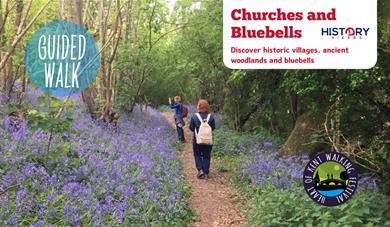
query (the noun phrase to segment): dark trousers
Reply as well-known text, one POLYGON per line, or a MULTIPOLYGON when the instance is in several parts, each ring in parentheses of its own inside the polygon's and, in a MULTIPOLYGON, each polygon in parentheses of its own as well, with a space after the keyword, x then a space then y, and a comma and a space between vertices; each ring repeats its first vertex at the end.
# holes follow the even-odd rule
POLYGON ((195 160, 195 164, 198 171, 202 170, 204 173, 205 174, 209 174, 210 164, 211 159, 211 155, 212 145, 199 145, 195 143, 197 142, 193 142, 193 148, 195 160))
POLYGON ((185 142, 185 139, 184 132, 183 128, 185 124, 184 120, 179 116, 175 115, 174 117, 176 125, 177 133, 178 133, 178 137, 179 141, 184 142, 185 142))
POLYGON ((184 142, 185 142, 184 132, 183 127, 176 126, 177 131, 178 135, 178 137, 179 141, 184 142))

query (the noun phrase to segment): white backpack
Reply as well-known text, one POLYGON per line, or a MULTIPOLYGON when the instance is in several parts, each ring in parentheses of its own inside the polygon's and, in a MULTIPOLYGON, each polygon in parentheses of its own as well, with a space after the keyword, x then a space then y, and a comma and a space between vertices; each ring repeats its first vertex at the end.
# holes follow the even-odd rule
POLYGON ((196 115, 201 123, 199 128, 198 133, 195 128, 195 133, 196 143, 200 145, 211 145, 213 144, 212 139, 212 129, 208 122, 209 122, 211 115, 212 114, 208 114, 207 119, 203 120, 199 113, 196 113, 196 115))

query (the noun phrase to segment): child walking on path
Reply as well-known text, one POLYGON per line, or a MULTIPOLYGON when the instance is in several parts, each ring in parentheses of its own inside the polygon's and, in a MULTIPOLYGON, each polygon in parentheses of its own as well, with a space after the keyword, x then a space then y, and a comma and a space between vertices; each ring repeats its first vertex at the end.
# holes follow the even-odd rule
POLYGON ((199 129, 200 129, 202 123, 199 118, 201 118, 203 122, 208 124, 211 128, 211 130, 215 130, 215 121, 213 117, 210 113, 210 107, 208 101, 202 99, 198 101, 197 109, 197 113, 192 115, 189 128, 194 133, 192 142, 196 167, 198 171, 197 178, 200 179, 208 179, 211 157, 212 143, 202 144, 198 144, 199 140, 197 141, 196 135, 200 133, 199 129))
POLYGON ((183 117, 184 108, 185 108, 181 102, 181 100, 180 96, 175 96, 174 98, 174 102, 173 104, 171 98, 169 98, 169 105, 171 109, 175 109, 175 112, 174 117, 179 141, 184 143, 185 141, 184 131, 183 128, 185 124, 183 117))

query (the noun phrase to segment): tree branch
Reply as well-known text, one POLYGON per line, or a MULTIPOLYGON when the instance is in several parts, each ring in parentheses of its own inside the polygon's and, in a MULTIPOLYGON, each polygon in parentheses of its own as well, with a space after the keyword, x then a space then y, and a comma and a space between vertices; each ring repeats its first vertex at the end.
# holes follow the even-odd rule
POLYGON ((1 34, 3 30, 7 20, 10 12, 16 5, 16 3, 13 4, 9 10, 8 2, 10 1, 6 1, 6 10, 3 18, 2 23, 0 27, 0 32, 1 34))
MULTIPOLYGON (((21 39, 26 33, 37 19, 43 11, 48 5, 52 0, 48 0, 39 10, 29 23, 24 29, 17 33, 12 43, 10 48, 8 50, 3 59, 1 59, 0 66, 0 70, 4 68, 5 65, 9 58, 13 53, 14 52, 17 45, 20 41, 21 39)), ((20 25, 19 28, 21 27, 20 25)))
POLYGON ((188 24, 188 23, 181 26, 175 28, 161 35, 153 42, 151 46, 153 47, 153 46, 159 42, 162 38, 171 33, 179 30, 186 27, 190 27, 202 24, 203 23, 198 22, 200 23, 188 24))

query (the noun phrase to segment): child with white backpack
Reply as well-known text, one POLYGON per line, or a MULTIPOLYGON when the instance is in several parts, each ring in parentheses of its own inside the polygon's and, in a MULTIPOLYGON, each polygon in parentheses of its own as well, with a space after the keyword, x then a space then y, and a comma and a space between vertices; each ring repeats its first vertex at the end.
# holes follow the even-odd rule
POLYGON ((197 177, 200 179, 208 179, 209 171, 210 167, 212 144, 212 132, 215 128, 215 121, 213 117, 210 113, 210 107, 208 101, 202 99, 198 101, 197 109, 196 113, 192 115, 189 128, 194 132, 193 141, 192 140, 196 167, 198 171, 197 177))

